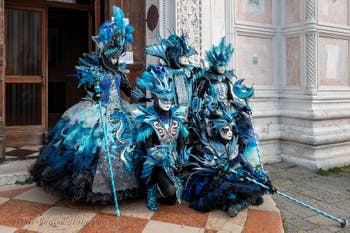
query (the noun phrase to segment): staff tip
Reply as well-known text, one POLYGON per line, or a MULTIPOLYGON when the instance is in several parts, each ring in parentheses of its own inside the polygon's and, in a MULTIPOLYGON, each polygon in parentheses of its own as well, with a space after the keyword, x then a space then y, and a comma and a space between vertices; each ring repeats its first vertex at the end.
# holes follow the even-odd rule
POLYGON ((118 210, 117 209, 115 214, 118 218, 120 215, 120 211, 118 210))
POLYGON ((341 227, 344 228, 348 225, 348 220, 344 219, 343 220, 341 223, 341 227))

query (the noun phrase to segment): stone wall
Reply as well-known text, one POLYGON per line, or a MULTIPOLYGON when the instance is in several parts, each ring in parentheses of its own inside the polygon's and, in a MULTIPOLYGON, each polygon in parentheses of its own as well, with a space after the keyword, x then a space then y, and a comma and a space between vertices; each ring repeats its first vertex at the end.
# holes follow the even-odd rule
POLYGON ((235 68, 238 77, 246 79, 245 83, 248 85, 255 83, 256 97, 252 103, 254 111, 254 119, 257 131, 261 140, 261 146, 265 162, 275 162, 280 161, 280 143, 279 94, 280 79, 278 75, 279 71, 277 25, 278 20, 277 7, 277 1, 273 0, 247 1, 213 0, 204 1, 176 0, 176 28, 178 33, 184 28, 190 35, 191 43, 199 52, 199 59, 203 59, 205 55, 205 51, 209 50, 212 44, 217 44, 223 36, 226 36, 226 40, 234 45, 236 49, 230 67, 235 68))
POLYGON ((237 1, 225 0, 192 1, 186 0, 177 0, 175 22, 178 31, 184 28, 189 32, 195 46, 200 53, 200 60, 212 44, 216 44, 222 36, 226 36, 228 41, 232 43, 236 48, 231 66, 236 69, 237 77, 246 79, 246 84, 255 83, 256 95, 252 102, 256 129, 260 137, 265 162, 275 162, 281 159, 314 169, 322 167, 326 168, 350 164, 350 157, 346 154, 350 149, 350 109, 349 54, 350 25, 349 6, 349 0, 241 0, 237 1))
POLYGON ((311 168, 326 168, 350 164, 350 158, 347 152, 350 148, 350 136, 349 131, 350 113, 349 108, 350 98, 349 75, 349 40, 350 36, 348 4, 348 0, 322 0, 292 1, 287 0, 281 4, 286 4, 282 9, 281 29, 283 64, 281 95, 281 156, 285 160, 311 168), (295 4, 293 8, 286 6, 291 3, 295 4))

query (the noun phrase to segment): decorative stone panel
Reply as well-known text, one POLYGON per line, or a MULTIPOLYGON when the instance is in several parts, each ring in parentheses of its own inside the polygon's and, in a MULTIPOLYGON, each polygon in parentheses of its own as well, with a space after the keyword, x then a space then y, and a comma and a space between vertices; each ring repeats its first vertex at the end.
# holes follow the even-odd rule
POLYGON ((236 57, 237 69, 237 73, 238 77, 246 79, 246 84, 250 84, 255 83, 256 85, 269 86, 273 85, 273 48, 273 38, 268 38, 255 36, 237 35, 237 50, 236 57))
POLYGON ((236 9, 237 20, 242 21, 257 23, 264 24, 272 24, 272 0, 238 0, 240 1, 236 1, 237 6, 236 9))
POLYGON ((287 81, 286 83, 288 87, 295 86, 301 87, 301 43, 299 35, 294 37, 292 37, 286 38, 286 77, 287 81))
MULTIPOLYGON (((186 31, 188 33, 190 40, 190 44, 198 51, 202 51, 201 36, 201 10, 202 0, 176 0, 176 30, 177 34, 181 34, 182 30, 186 31)), ((199 62, 201 54, 196 55, 198 56, 193 56, 193 62, 199 62)))
POLYGON ((323 86, 349 86, 349 76, 348 72, 349 60, 349 45, 348 40, 342 39, 331 38, 323 37, 319 37, 318 56, 319 63, 318 65, 319 69, 320 85, 323 86))
POLYGON ((300 12, 301 6, 301 0, 286 0, 285 11, 286 20, 286 24, 288 24, 297 23, 301 21, 301 10, 300 12))
POLYGON ((318 0, 318 13, 319 23, 324 24, 332 24, 341 25, 343 26, 348 25, 348 0, 318 0))

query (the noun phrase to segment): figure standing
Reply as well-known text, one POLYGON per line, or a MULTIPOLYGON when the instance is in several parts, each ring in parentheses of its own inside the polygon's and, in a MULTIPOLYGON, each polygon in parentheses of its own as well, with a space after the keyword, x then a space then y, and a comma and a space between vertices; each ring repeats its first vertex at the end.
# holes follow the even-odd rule
POLYGON ((194 65, 188 63, 188 57, 197 54, 194 48, 191 47, 188 42, 188 34, 183 31, 181 35, 172 34, 166 39, 160 38, 160 44, 150 45, 146 47, 145 51, 147 55, 151 55, 160 58, 164 63, 168 73, 167 75, 173 84, 175 92, 174 104, 184 107, 187 112, 192 100, 192 87, 194 80, 203 75, 203 69, 198 66, 194 65))
POLYGON ((132 152, 134 147, 132 128, 126 115, 123 110, 120 95, 120 89, 128 96, 132 97, 136 96, 130 86, 125 67, 119 63, 119 59, 125 52, 128 43, 132 43, 133 26, 124 24, 124 12, 119 8, 113 7, 114 17, 101 25, 98 36, 92 37, 97 47, 96 52, 85 54, 79 60, 80 65, 76 67, 79 84, 87 87, 87 95, 79 102, 65 112, 54 128, 49 131, 46 138, 46 145, 41 149, 39 158, 31 169, 31 173, 36 183, 47 191, 75 201, 111 203, 114 201, 111 186, 111 181, 109 165, 107 161, 107 153, 111 154, 112 171, 117 189, 119 200, 138 197, 139 188, 135 164, 135 159, 132 152))

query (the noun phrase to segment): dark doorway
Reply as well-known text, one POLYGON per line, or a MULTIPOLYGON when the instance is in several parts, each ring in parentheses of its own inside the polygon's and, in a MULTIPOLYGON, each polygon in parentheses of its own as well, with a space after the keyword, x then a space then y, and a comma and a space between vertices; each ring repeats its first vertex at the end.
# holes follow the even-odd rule
POLYGON ((88 38, 88 11, 83 11, 55 8, 49 8, 48 11, 48 126, 51 127, 58 121, 66 109, 77 103, 84 94, 84 90, 77 89, 78 80, 73 76, 75 73, 75 66, 78 65, 78 59, 81 54, 88 51, 88 42, 90 38, 88 38))

